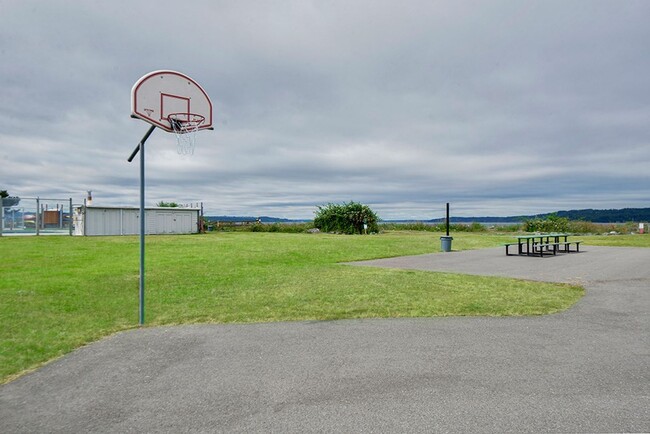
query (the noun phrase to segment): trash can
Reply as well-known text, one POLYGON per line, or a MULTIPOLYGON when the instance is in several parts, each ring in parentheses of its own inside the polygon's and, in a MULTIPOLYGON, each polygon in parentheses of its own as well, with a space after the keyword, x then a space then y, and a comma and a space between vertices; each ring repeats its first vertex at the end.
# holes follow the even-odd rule
POLYGON ((441 238, 440 236, 441 244, 441 251, 444 252, 449 252, 453 249, 451 248, 452 244, 453 237, 449 236, 442 236, 441 238))

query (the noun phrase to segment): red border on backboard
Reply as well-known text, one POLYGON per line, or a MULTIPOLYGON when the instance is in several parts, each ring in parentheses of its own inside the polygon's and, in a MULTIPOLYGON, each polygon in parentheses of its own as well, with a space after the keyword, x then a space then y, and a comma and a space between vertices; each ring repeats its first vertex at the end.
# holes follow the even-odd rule
MULTIPOLYGON (((186 75, 176 71, 166 70, 158 70, 147 74, 139 79, 132 88, 131 97, 132 112, 131 117, 138 118, 158 127, 168 132, 173 132, 173 129, 169 126, 166 118, 162 119, 165 123, 156 120, 139 111, 137 97, 139 88, 146 82, 153 77, 163 75, 174 75, 189 81, 197 87, 206 98, 209 108, 209 112, 205 118, 205 122, 200 125, 198 129, 213 129, 212 124, 213 120, 212 111, 212 103, 208 95, 202 87, 195 81, 186 75)), ((161 109, 163 95, 169 96, 181 99, 187 99, 189 108, 189 98, 175 95, 161 93, 161 109)), ((161 116, 165 113, 161 111, 161 116)))

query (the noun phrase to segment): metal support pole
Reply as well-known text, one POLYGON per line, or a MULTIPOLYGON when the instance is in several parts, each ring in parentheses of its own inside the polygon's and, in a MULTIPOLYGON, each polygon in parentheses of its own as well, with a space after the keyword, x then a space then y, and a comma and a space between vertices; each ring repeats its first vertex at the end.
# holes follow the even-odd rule
POLYGON ((446 205, 446 220, 445 218, 446 226, 446 236, 440 236, 441 242, 441 251, 448 252, 452 251, 451 245, 453 238, 449 236, 450 221, 449 210, 449 202, 446 205))
POLYGON ((199 232, 201 233, 205 233, 204 215, 203 202, 200 202, 200 228, 199 232))
POLYGON ((4 225, 4 207, 3 198, 0 198, 0 237, 2 236, 4 225))
POLYGON ((145 316, 145 219, 146 221, 145 212, 145 149, 144 144, 156 127, 152 125, 129 157, 128 162, 131 162, 137 153, 140 152, 140 237, 140 258, 139 271, 140 275, 139 284, 139 324, 144 326, 145 316))
POLYGON ((450 204, 448 203, 446 203, 446 236, 449 236, 450 220, 450 204))
POLYGON ((139 151, 140 151, 144 144, 151 134, 155 128, 156 127, 152 125, 147 132, 143 137, 139 144, 136 147, 130 156, 127 161, 131 163, 135 156, 139 151))
POLYGON ((145 155, 144 140, 139 143, 140 155, 140 263, 139 268, 140 272, 139 291, 139 324, 143 326, 145 319, 145 300, 144 296, 145 284, 145 219, 146 221, 145 212, 145 155))
POLYGON ((69 198, 69 214, 68 212, 69 217, 68 221, 69 231, 69 235, 72 236, 73 234, 73 217, 72 198, 69 198))

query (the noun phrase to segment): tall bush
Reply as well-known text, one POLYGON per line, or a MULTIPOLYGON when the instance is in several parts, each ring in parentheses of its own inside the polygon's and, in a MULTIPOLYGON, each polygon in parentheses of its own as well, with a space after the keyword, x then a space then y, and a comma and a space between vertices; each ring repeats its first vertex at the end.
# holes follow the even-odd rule
POLYGON ((523 230, 527 232, 569 232, 569 219, 565 217, 558 217, 557 214, 550 214, 544 219, 539 218, 523 221, 523 230))
POLYGON ((329 204, 325 206, 319 206, 315 213, 314 226, 324 232, 335 232, 347 234, 364 234, 364 224, 367 225, 367 233, 378 232, 378 216, 366 205, 350 201, 352 202, 341 204, 329 204))

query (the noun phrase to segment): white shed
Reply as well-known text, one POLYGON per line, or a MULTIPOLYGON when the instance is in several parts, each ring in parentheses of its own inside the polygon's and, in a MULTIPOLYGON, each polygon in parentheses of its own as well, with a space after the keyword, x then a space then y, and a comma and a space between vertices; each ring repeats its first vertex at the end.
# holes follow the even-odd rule
MULTIPOLYGON (((75 210, 73 223, 74 227, 74 235, 90 236, 99 235, 138 235, 140 231, 139 214, 139 208, 82 206, 75 210)), ((146 234, 190 234, 199 232, 200 214, 201 210, 197 208, 183 208, 158 207, 145 209, 146 220, 145 225, 146 234)))

